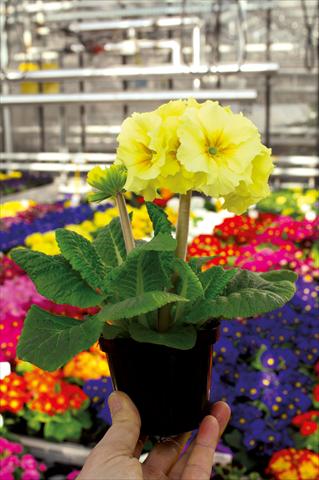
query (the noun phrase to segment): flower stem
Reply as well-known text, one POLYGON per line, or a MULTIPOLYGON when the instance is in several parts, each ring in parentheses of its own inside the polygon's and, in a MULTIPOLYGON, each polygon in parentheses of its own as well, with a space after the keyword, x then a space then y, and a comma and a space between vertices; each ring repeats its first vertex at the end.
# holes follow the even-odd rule
POLYGON ((189 228, 190 208, 192 193, 191 189, 185 194, 180 195, 180 200, 179 207, 177 228, 176 235, 177 244, 176 253, 177 257, 185 260, 186 258, 187 244, 189 228))
MULTIPOLYGON (((178 258, 185 260, 186 258, 187 243, 189 227, 190 207, 192 192, 191 190, 185 194, 180 196, 180 200, 178 217, 177 232, 176 237, 177 243, 176 254, 178 258)), ((158 313, 157 329, 159 332, 163 332, 167 331, 170 327, 172 323, 171 314, 171 305, 166 305, 160 309, 158 313)), ((177 279, 175 274, 172 279, 173 287, 170 291, 174 291, 176 284, 177 279)))
POLYGON ((135 244, 132 229, 132 227, 128 213, 124 196, 120 191, 116 195, 116 202, 119 212, 120 220, 127 253, 128 253, 135 248, 135 244))

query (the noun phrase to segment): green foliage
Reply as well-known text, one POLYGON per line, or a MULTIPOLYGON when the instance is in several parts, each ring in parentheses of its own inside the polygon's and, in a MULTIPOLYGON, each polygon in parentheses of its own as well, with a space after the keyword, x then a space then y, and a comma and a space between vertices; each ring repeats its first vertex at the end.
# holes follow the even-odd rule
POLYGON ((42 253, 24 248, 19 248, 12 251, 11 255, 13 259, 29 276, 34 283, 39 293, 56 303, 61 304, 71 304, 69 305, 85 308, 95 306, 101 303, 103 298, 86 283, 78 272, 73 269, 66 259, 59 255, 50 256, 42 253))
MULTIPOLYGON (((234 277, 228 283, 221 295, 212 300, 203 300, 198 302, 196 306, 189 314, 186 319, 187 322, 201 325, 211 318, 226 318, 230 319, 238 317, 248 317, 267 312, 279 308, 292 298, 295 292, 295 287, 292 281, 286 280, 282 280, 279 272, 276 276, 276 281, 271 282, 264 279, 261 274, 254 273, 246 270, 238 270, 234 277)), ((288 278, 284 270, 282 277, 288 278)))
POLYGON ((193 257, 188 261, 189 265, 196 274, 197 274, 201 272, 201 267, 211 260, 217 257, 215 256, 205 256, 201 257, 193 257))
POLYGON ((108 267, 115 267, 122 264, 126 257, 126 249, 120 222, 119 218, 114 218, 106 227, 100 229, 93 243, 96 250, 98 254, 104 263, 108 267))
POLYGON ((147 211, 152 222, 154 230, 155 237, 159 233, 166 233, 171 234, 173 227, 171 223, 168 219, 167 215, 164 210, 160 207, 150 202, 146 202, 147 211))
POLYGON ((69 261, 74 270, 80 273, 81 277, 94 289, 102 289, 105 274, 106 274, 104 266, 94 247, 90 241, 75 232, 65 229, 58 229, 56 232, 56 239, 61 252, 65 259, 69 261))
MULTIPOLYGON (((175 271, 178 275, 177 289, 177 293, 182 297, 186 298, 193 302, 199 297, 203 297, 204 293, 202 286, 197 275, 196 275, 188 264, 180 259, 175 259, 175 271)), ((175 313, 175 322, 180 322, 183 316, 185 309, 189 305, 182 304, 182 303, 177 305, 175 313)))
POLYGON ((298 276, 296 273, 290 270, 283 269, 281 270, 277 270, 266 272, 261 273, 260 272, 259 277, 270 282, 274 282, 286 280, 290 282, 294 282, 297 280, 298 276))
POLYGON ((238 269, 226 270, 219 266, 214 266, 204 272, 199 273, 199 279, 202 285, 205 298, 212 300, 218 296, 223 291, 226 286, 235 275, 238 269))
POLYGON ((114 304, 106 304, 96 316, 103 322, 109 320, 113 322, 113 324, 118 325, 115 321, 134 317, 145 314, 172 302, 187 302, 187 299, 181 296, 166 292, 160 291, 149 291, 142 294, 135 296, 114 304))
POLYGON ((76 354, 90 347, 99 338, 104 324, 95 316, 83 321, 76 320, 68 317, 58 316, 53 314, 33 305, 29 311, 26 318, 22 334, 19 341, 17 352, 19 358, 28 361, 45 370, 53 371, 59 368, 72 358, 76 354))
POLYGON ((129 335, 135 340, 139 342, 158 344, 177 349, 186 350, 194 347, 195 343, 196 343, 197 333, 195 328, 191 326, 172 326, 167 332, 161 333, 155 330, 146 327, 137 322, 131 322, 129 326, 129 335))
POLYGON ((111 297, 111 302, 115 297, 115 301, 119 301, 138 296, 146 292, 164 290, 169 284, 166 273, 163 268, 160 258, 159 252, 146 251, 141 247, 132 251, 127 257, 125 262, 110 273, 107 277, 105 285, 105 290, 111 297))
POLYGON ((138 247, 141 251, 141 249, 145 251, 156 251, 161 252, 174 251, 176 248, 176 241, 171 235, 167 233, 160 232, 154 236, 149 242, 146 242, 142 245, 138 247))

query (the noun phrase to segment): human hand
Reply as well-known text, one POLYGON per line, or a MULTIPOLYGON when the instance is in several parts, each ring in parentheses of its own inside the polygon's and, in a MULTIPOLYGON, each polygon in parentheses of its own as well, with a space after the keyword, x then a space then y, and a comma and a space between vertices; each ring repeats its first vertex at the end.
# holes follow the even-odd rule
POLYGON ((109 398, 109 403, 113 423, 105 435, 92 451, 87 459, 77 480, 210 480, 215 450, 220 437, 226 427, 230 417, 230 408, 223 402, 218 402, 211 408, 211 414, 205 417, 201 423, 196 437, 186 452, 179 458, 182 449, 190 435, 184 434, 170 439, 163 443, 158 443, 152 450, 142 465, 138 460, 142 451, 145 439, 140 439, 140 432, 141 420, 136 407, 127 395, 122 392, 114 392, 109 398))

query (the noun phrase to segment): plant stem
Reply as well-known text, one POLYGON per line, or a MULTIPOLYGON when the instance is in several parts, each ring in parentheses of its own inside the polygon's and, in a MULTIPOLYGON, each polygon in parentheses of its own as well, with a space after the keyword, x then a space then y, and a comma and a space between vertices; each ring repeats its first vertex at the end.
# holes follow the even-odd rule
POLYGON ((192 192, 190 189, 186 194, 180 195, 180 200, 179 207, 177 228, 176 235, 177 244, 176 253, 177 257, 185 260, 186 258, 187 244, 189 228, 190 208, 192 192))
POLYGON ((120 191, 116 195, 116 202, 119 212, 120 220, 127 253, 128 253, 135 248, 135 244, 132 229, 132 227, 128 213, 124 196, 120 191))
MULTIPOLYGON (((185 194, 180 196, 180 200, 178 216, 177 232, 176 237, 177 243, 176 254, 178 258, 185 260, 186 258, 187 243, 189 227, 190 207, 192 192, 191 190, 185 194)), ((165 332, 170 328, 172 321, 170 314, 171 312, 171 305, 166 305, 160 309, 158 313, 157 330, 160 332, 165 332)), ((172 290, 173 292, 177 280, 176 276, 173 276, 172 280, 173 286, 172 290)))

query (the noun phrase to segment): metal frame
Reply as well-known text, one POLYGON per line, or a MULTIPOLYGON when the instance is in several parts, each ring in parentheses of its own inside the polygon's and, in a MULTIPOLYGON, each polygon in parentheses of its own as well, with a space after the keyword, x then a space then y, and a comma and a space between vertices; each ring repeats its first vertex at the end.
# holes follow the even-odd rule
POLYGON ((66 94, 48 94, 20 95, 2 95, 1 102, 3 106, 34 105, 60 105, 64 104, 75 105, 79 105, 95 103, 117 103, 154 102, 167 101, 177 99, 187 99, 191 97, 200 100, 205 100, 210 99, 224 101, 254 101, 257 97, 257 91, 252 89, 240 90, 216 90, 205 90, 199 91, 193 90, 169 91, 137 92, 118 92, 96 93, 66 94))
POLYGON ((121 66, 102 68, 82 68, 34 71, 25 72, 15 71, 4 71, 0 74, 3 80, 11 82, 32 81, 42 82, 47 81, 90 80, 105 78, 129 78, 129 79, 166 77, 170 78, 188 75, 197 76, 211 74, 231 74, 244 73, 248 74, 269 73, 275 73, 279 71, 279 66, 276 62, 246 63, 241 65, 235 64, 226 64, 209 67, 208 65, 201 65, 196 63, 194 66, 178 65, 174 66, 169 64, 149 67, 121 66))

